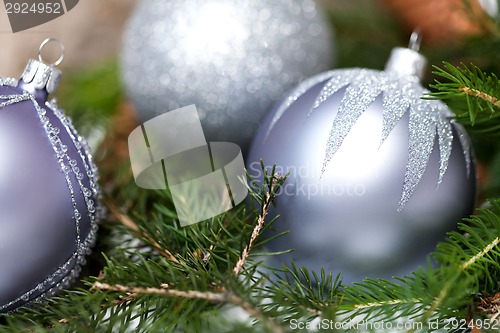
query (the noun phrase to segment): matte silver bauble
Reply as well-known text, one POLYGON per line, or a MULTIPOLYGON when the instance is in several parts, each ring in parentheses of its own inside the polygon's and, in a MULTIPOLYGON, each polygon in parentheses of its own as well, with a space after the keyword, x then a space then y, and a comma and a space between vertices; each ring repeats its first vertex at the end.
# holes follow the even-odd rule
POLYGON ((77 133, 70 120, 57 105, 55 100, 47 101, 48 94, 55 89, 61 72, 51 65, 31 59, 20 81, 0 77, 0 151, 2 155, 0 165, 0 312, 9 312, 43 297, 48 297, 68 286, 77 277, 96 238, 97 224, 101 216, 100 191, 97 182, 97 170, 92 161, 92 155, 86 141, 77 133))
POLYGON ((417 52, 409 49, 396 48, 384 71, 380 71, 356 68, 330 71, 307 80, 284 98, 267 117, 256 136, 246 162, 251 175, 260 178, 260 157, 269 168, 274 162, 283 174, 290 172, 290 176, 276 201, 276 208, 273 213, 282 215, 275 224, 279 232, 290 230, 289 234, 269 242, 270 250, 279 251, 293 248, 295 252, 275 258, 286 263, 293 259, 297 264, 316 270, 323 268, 342 274, 345 284, 361 280, 366 277, 387 278, 396 275, 409 274, 426 261, 428 255, 448 231, 454 230, 461 219, 471 213, 475 203, 476 189, 475 167, 468 138, 462 127, 449 118, 454 115, 441 101, 421 99, 427 91, 418 83, 425 61, 417 52))
POLYGON ((207 141, 227 141, 237 143, 243 148, 248 146, 261 119, 286 90, 305 78, 330 68, 333 58, 333 39, 330 26, 312 0, 249 0, 245 1, 223 0, 147 0, 141 2, 128 23, 124 37, 121 61, 123 78, 128 93, 136 107, 139 118, 143 122, 168 111, 192 104, 197 105, 207 141))

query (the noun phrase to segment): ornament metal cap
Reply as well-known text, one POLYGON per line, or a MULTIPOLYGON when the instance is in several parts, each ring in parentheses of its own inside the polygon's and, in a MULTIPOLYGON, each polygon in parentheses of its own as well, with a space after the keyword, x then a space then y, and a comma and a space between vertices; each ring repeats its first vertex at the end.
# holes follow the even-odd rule
POLYGON ((54 66, 58 66, 63 61, 65 49, 63 44, 54 38, 47 38, 40 44, 38 55, 38 60, 30 59, 21 77, 21 79, 25 86, 33 87, 36 90, 41 90, 45 89, 49 94, 55 91, 59 83, 62 72, 54 66), (43 47, 54 40, 60 43, 61 56, 53 63, 49 64, 43 61, 42 52, 43 47))
POLYGON ((416 76, 419 80, 423 79, 427 65, 427 59, 417 51, 420 49, 421 36, 418 31, 414 31, 410 38, 409 47, 407 48, 398 47, 393 49, 385 67, 385 71, 395 73, 399 75, 416 76))

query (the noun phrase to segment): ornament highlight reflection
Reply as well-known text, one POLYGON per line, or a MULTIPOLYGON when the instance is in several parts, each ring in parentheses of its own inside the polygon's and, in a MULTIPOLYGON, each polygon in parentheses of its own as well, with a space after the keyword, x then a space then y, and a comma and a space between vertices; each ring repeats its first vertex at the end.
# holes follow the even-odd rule
POLYGON ((226 3, 212 3, 208 2, 203 4, 198 8, 196 8, 195 13, 186 15, 187 19, 179 22, 179 34, 183 34, 184 38, 180 40, 178 47, 182 50, 182 54, 186 55, 186 64, 193 65, 200 61, 210 62, 212 57, 216 55, 231 55, 243 56, 244 43, 248 37, 248 28, 244 26, 241 12, 236 11, 233 5, 226 3))

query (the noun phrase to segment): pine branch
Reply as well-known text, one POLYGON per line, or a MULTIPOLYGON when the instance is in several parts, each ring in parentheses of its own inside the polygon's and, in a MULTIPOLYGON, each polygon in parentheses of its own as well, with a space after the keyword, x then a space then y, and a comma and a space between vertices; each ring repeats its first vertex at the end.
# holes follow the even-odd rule
POLYGON ((143 239, 153 246, 151 247, 167 259, 173 262, 178 263, 177 258, 167 249, 163 247, 149 234, 145 232, 128 216, 124 214, 119 211, 118 207, 108 199, 105 199, 104 202, 105 205, 113 217, 122 224, 128 228, 129 228, 132 234, 140 239, 143 239))
POLYGON ((287 313, 287 321, 293 318, 313 317, 330 318, 334 318, 337 311, 341 285, 341 280, 339 274, 334 278, 331 272, 327 274, 323 269, 318 275, 315 271, 310 272, 304 267, 299 268, 292 262, 290 267, 284 266, 276 276, 276 279, 271 279, 263 289, 263 293, 269 298, 263 306, 267 312, 279 317, 287 313))
POLYGON ((500 238, 497 237, 480 252, 475 255, 466 262, 461 266, 461 269, 465 271, 466 270, 471 266, 477 262, 479 260, 487 255, 498 246, 500 242, 500 238))
POLYGON ((155 295, 171 297, 180 297, 190 299, 199 299, 217 303, 226 303, 228 300, 223 293, 204 292, 192 290, 186 291, 171 289, 168 284, 161 284, 162 288, 158 288, 150 287, 146 288, 121 285, 117 284, 113 285, 96 281, 90 289, 104 291, 111 291, 129 294, 134 294, 135 296, 142 295, 155 295))
POLYGON ((149 288, 133 287, 121 285, 112 285, 99 282, 95 282, 92 289, 104 291, 110 291, 138 295, 155 295, 167 297, 176 297, 188 299, 194 299, 205 300, 214 303, 227 304, 229 303, 240 307, 250 315, 266 324, 271 332, 280 333, 285 333, 284 329, 272 319, 266 316, 255 306, 234 293, 223 289, 222 292, 204 292, 193 290, 184 291, 172 289, 171 290, 168 284, 162 284, 162 288, 149 288))
MULTIPOLYGON (((207 251, 201 249, 206 248, 201 244, 196 245, 197 250, 193 252, 191 258, 181 258, 175 262, 176 266, 169 266, 170 274, 179 274, 178 280, 170 275, 168 284, 160 283, 161 288, 151 286, 151 283, 146 283, 147 286, 127 285, 116 283, 103 282, 99 279, 93 283, 91 290, 124 293, 127 297, 119 297, 120 301, 125 299, 127 303, 138 299, 146 295, 183 299, 202 300, 217 304, 230 304, 240 307, 250 315, 265 325, 270 332, 281 333, 285 331, 273 318, 266 315, 256 306, 251 303, 249 296, 244 297, 233 290, 227 276, 222 275, 210 276, 202 271, 204 267, 196 266, 196 261, 202 257, 202 265, 208 264, 208 260, 213 257, 213 250, 218 246, 224 245, 221 240, 212 239, 207 251), (189 284, 182 274, 189 274, 192 278, 189 284), (208 284, 204 286, 197 284, 202 281, 208 284), (197 289, 201 287, 208 290, 197 289)), ((249 242, 242 250, 232 272, 235 278, 241 274, 258 237, 263 229, 270 206, 285 178, 273 173, 269 174, 264 168, 264 185, 259 196, 265 199, 260 202, 261 212, 256 219, 256 224, 252 231, 249 242)), ((109 260, 105 275, 107 280, 121 280, 112 277, 119 271, 118 263, 109 260)), ((112 211, 135 233, 141 230, 131 219, 125 217, 112 206, 112 211)), ((141 266, 135 265, 128 268, 130 274, 139 275, 132 270, 141 266)), ((146 234, 146 239, 152 243, 154 247, 161 246, 156 242, 152 242, 146 234)), ((222 230, 227 231, 221 223, 222 230)), ((252 269, 248 273, 253 276, 252 269)), ((160 275, 154 272, 154 276, 160 275)), ((206 240, 210 238, 205 235, 206 240)))
POLYGON ((436 90, 428 95, 429 98, 447 100, 451 102, 450 106, 459 113, 458 118, 464 125, 478 126, 481 134, 496 132, 499 122, 500 114, 497 112, 500 107, 500 82, 495 74, 488 75, 477 67, 473 65, 467 66, 463 64, 456 66, 443 61, 443 68, 433 66, 435 70, 433 73, 439 77, 444 78, 446 82, 436 81, 431 87, 436 90))
POLYGON ((470 88, 468 87, 463 86, 458 88, 459 90, 463 92, 469 96, 477 97, 495 106, 496 107, 500 107, 500 102, 497 98, 477 89, 470 88))
POLYGON ((269 191, 265 193, 264 201, 263 201, 261 213, 258 217, 256 225, 252 233, 249 241, 247 245, 244 249, 233 271, 235 275, 239 275, 242 270, 244 265, 248 259, 248 258, 256 240, 261 233, 264 226, 265 220, 269 212, 270 205, 274 199, 274 194, 279 186, 284 182, 285 178, 278 174, 274 174, 270 182, 270 186, 269 191))
POLYGON ((498 252, 498 244, 495 223, 499 219, 496 210, 483 210, 481 215, 472 218, 476 223, 470 225, 460 224, 461 230, 470 234, 472 239, 466 238, 460 233, 452 233, 448 242, 439 247, 444 250, 436 256, 442 258, 443 268, 422 270, 411 277, 398 279, 400 283, 396 283, 382 280, 368 280, 350 287, 345 287, 341 293, 336 283, 332 284, 316 277, 316 283, 312 282, 306 269, 290 271, 292 277, 289 285, 280 284, 278 288, 266 288, 267 296, 274 300, 263 305, 266 315, 280 317, 283 313, 296 314, 288 318, 307 316, 306 313, 315 317, 326 317, 334 313, 347 314, 349 318, 365 314, 366 318, 392 320, 407 316, 413 317, 420 316, 419 321, 424 323, 437 315, 442 320, 448 319, 451 312, 456 317, 462 310, 464 315, 479 289, 477 271, 469 268, 487 264, 495 259, 490 257, 498 252), (464 256, 457 256, 458 249, 463 250, 464 246, 471 248, 464 256), (329 287, 330 294, 323 291, 329 287), (471 274, 463 274, 469 269, 471 274))
POLYGON ((405 304, 413 304, 418 303, 422 300, 418 298, 414 298, 406 300, 400 299, 398 299, 383 301, 366 303, 362 304, 354 304, 353 307, 354 310, 363 310, 369 308, 375 308, 405 304))

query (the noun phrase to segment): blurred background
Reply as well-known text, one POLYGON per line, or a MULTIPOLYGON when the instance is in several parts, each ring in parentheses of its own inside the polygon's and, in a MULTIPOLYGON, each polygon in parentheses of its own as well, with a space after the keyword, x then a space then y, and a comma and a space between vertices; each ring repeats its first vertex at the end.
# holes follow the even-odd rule
MULTIPOLYGON (((482 9, 496 18, 498 8, 495 0, 431 0, 427 1, 407 0, 316 0, 325 10, 337 32, 340 56, 337 62, 337 67, 353 64, 363 66, 367 63, 374 63, 374 67, 381 67, 377 54, 371 53, 375 49, 386 50, 407 41, 409 32, 417 26, 424 32, 424 46, 432 45, 426 52, 432 54, 438 50, 445 54, 444 49, 456 44, 468 36, 480 36, 491 30, 481 13, 482 9), (462 8, 461 2, 469 3, 470 8, 462 8), (364 50, 358 47, 360 43, 366 43, 364 50), (342 57, 343 53, 354 57, 342 57), (353 50, 358 51, 356 56, 353 50)), ((86 66, 102 60, 114 57, 119 53, 123 29, 134 8, 140 0, 88 0, 79 2, 78 6, 61 17, 37 27, 13 34, 5 10, 0 11, 0 70, 2 76, 18 76, 24 65, 24 56, 35 56, 39 43, 46 37, 56 37, 64 42, 67 50, 67 57, 62 65, 63 69, 68 68, 82 69, 86 66)), ((449 53, 457 51, 452 48, 449 53)))
POLYGON ((64 42, 66 49, 66 58, 61 66, 63 70, 67 68, 82 69, 86 66, 117 55, 120 45, 123 27, 137 0, 87 0, 80 1, 76 7, 61 17, 37 27, 13 34, 5 10, 0 11, 0 44, 2 45, 0 53, 0 72, 2 76, 18 77, 24 67, 27 57, 36 57, 38 48, 42 40, 48 37, 55 37, 64 42))

